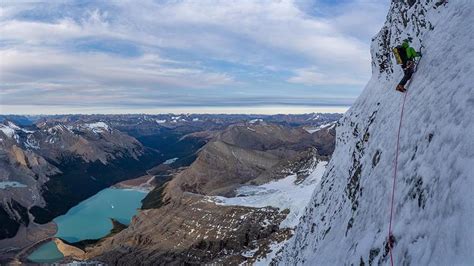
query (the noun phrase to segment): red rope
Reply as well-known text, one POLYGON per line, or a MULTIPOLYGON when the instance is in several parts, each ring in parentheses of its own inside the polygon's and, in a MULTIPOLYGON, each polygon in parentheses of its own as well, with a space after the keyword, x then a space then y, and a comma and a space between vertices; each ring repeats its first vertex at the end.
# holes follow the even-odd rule
POLYGON ((393 183, 391 199, 390 214, 389 230, 388 241, 390 256, 391 266, 393 266, 394 265, 393 260, 392 247, 393 245, 392 240, 393 242, 392 235, 392 224, 394 208, 394 199, 396 183, 397 172, 398 164, 399 146, 400 140, 400 135, 403 118, 405 104, 408 92, 405 92, 405 94, 403 100, 402 108, 400 118, 399 126, 397 136, 396 153, 394 169, 393 183))

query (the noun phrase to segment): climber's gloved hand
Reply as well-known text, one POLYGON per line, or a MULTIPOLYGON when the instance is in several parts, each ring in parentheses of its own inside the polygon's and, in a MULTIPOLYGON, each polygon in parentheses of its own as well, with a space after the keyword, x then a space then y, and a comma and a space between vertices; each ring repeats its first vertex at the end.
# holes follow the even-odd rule
POLYGON ((422 56, 422 53, 421 52, 417 52, 417 53, 421 59, 422 56))

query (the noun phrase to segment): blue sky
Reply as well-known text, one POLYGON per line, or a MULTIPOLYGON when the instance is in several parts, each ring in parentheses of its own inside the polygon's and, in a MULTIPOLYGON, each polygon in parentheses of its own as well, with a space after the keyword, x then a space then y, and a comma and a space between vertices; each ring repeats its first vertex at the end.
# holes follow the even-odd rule
POLYGON ((342 111, 354 101, 370 77, 370 40, 382 26, 390 0, 346 0, 252 1, 248 0, 156 1, 10 1, 0 3, 0 113, 79 113, 192 112, 252 112, 271 113, 275 112, 342 111))

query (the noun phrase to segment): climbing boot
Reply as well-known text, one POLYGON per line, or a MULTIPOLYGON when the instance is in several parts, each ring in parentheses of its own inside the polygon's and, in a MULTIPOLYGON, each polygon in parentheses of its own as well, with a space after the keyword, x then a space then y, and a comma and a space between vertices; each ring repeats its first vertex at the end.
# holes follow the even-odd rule
POLYGON ((396 242, 395 236, 394 238, 393 234, 390 233, 388 239, 387 243, 386 248, 388 247, 389 249, 393 249, 394 246, 396 242))
POLYGON ((406 90, 403 85, 399 84, 398 86, 397 84, 396 90, 402 92, 402 93, 406 92, 406 90))

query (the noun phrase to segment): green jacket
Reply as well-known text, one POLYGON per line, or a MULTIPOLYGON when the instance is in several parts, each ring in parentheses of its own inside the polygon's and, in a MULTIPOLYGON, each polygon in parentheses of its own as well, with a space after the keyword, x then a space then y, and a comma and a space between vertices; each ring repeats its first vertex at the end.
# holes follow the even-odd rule
POLYGON ((415 57, 420 57, 420 56, 416 51, 414 48, 410 47, 408 42, 403 42, 402 47, 406 50, 406 54, 409 61, 410 60, 417 58, 415 57))

